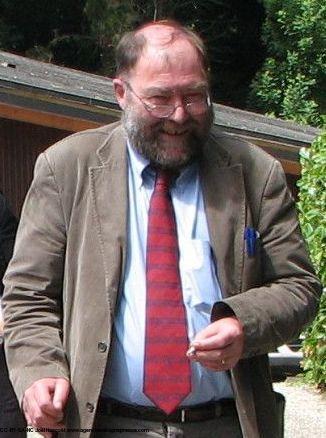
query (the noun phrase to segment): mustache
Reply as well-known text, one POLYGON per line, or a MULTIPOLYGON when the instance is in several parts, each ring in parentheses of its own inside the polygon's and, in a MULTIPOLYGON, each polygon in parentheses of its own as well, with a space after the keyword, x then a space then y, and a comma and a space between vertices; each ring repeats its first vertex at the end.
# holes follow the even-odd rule
POLYGON ((179 124, 174 122, 174 121, 166 119, 158 120, 157 124, 152 127, 157 133, 161 130, 167 131, 167 132, 179 134, 183 133, 187 131, 191 131, 196 128, 200 124, 195 120, 188 120, 183 124, 179 124))

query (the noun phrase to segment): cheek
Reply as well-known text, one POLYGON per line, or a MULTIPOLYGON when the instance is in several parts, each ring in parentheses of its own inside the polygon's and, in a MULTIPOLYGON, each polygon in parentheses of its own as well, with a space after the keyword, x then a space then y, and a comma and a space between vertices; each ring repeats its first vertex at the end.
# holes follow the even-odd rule
POLYGON ((207 113, 205 114, 196 116, 193 118, 195 121, 197 125, 202 126, 207 126, 207 124, 209 124, 211 120, 211 114, 207 113))
POLYGON ((154 134, 158 133, 162 128, 163 124, 160 120, 155 119, 149 115, 146 115, 139 119, 140 120, 143 127, 146 131, 151 133, 154 134))

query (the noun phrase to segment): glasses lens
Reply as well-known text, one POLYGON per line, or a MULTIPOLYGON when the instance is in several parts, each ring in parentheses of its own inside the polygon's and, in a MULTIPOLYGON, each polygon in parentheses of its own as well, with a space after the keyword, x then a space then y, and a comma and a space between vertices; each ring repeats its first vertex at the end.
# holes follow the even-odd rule
POLYGON ((151 112, 153 116, 157 117, 162 118, 168 117, 174 113, 175 107, 172 105, 156 105, 152 107, 150 111, 151 112))
MULTIPOLYGON (((194 115, 198 115, 202 114, 207 111, 209 104, 207 100, 205 99, 206 100, 188 103, 185 105, 185 109, 189 114, 194 115)), ((172 115, 176 109, 178 107, 176 107, 172 105, 155 105, 154 107, 150 108, 150 112, 151 112, 153 116, 160 118, 166 118, 172 115)))
POLYGON ((194 102, 187 103, 186 108, 189 114, 194 115, 198 115, 203 113, 207 111, 208 107, 208 103, 207 99, 203 100, 194 102))

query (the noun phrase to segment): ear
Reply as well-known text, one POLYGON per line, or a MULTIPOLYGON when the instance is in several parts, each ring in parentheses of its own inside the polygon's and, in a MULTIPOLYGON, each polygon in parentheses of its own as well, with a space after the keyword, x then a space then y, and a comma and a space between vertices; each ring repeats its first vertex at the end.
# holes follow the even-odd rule
POLYGON ((126 87, 123 80, 119 78, 114 78, 113 81, 114 89, 116 98, 122 110, 123 108, 124 110, 126 103, 126 87))

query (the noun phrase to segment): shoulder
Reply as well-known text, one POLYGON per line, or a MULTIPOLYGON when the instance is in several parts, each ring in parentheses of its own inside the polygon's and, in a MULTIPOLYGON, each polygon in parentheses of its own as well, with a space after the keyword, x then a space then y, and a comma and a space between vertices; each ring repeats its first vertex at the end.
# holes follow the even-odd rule
POLYGON ((244 164, 247 162, 258 161, 262 163, 271 163, 276 160, 269 154, 259 147, 247 140, 241 138, 236 135, 224 133, 217 128, 214 128, 210 134, 211 141, 215 144, 217 150, 223 150, 224 153, 228 155, 231 162, 238 162, 244 164))
POLYGON ((223 133, 215 127, 210 134, 210 149, 214 150, 209 152, 218 157, 220 165, 225 166, 241 165, 245 177, 257 179, 267 179, 274 167, 281 167, 279 161, 259 147, 234 135, 223 133))
POLYGON ((47 175, 55 178, 56 181, 68 182, 79 180, 88 174, 89 169, 103 165, 112 154, 121 155, 122 151, 120 145, 124 140, 124 131, 120 123, 118 122, 100 128, 82 131, 69 136, 51 146, 39 155, 35 165, 34 178, 47 175))
POLYGON ((122 131, 120 122, 116 122, 99 128, 87 130, 75 133, 54 144, 44 151, 45 155, 50 162, 55 162, 62 161, 70 163, 82 160, 87 160, 92 159, 92 157, 96 155, 96 151, 103 145, 108 142, 113 133, 117 131, 121 132, 122 136, 122 131))

